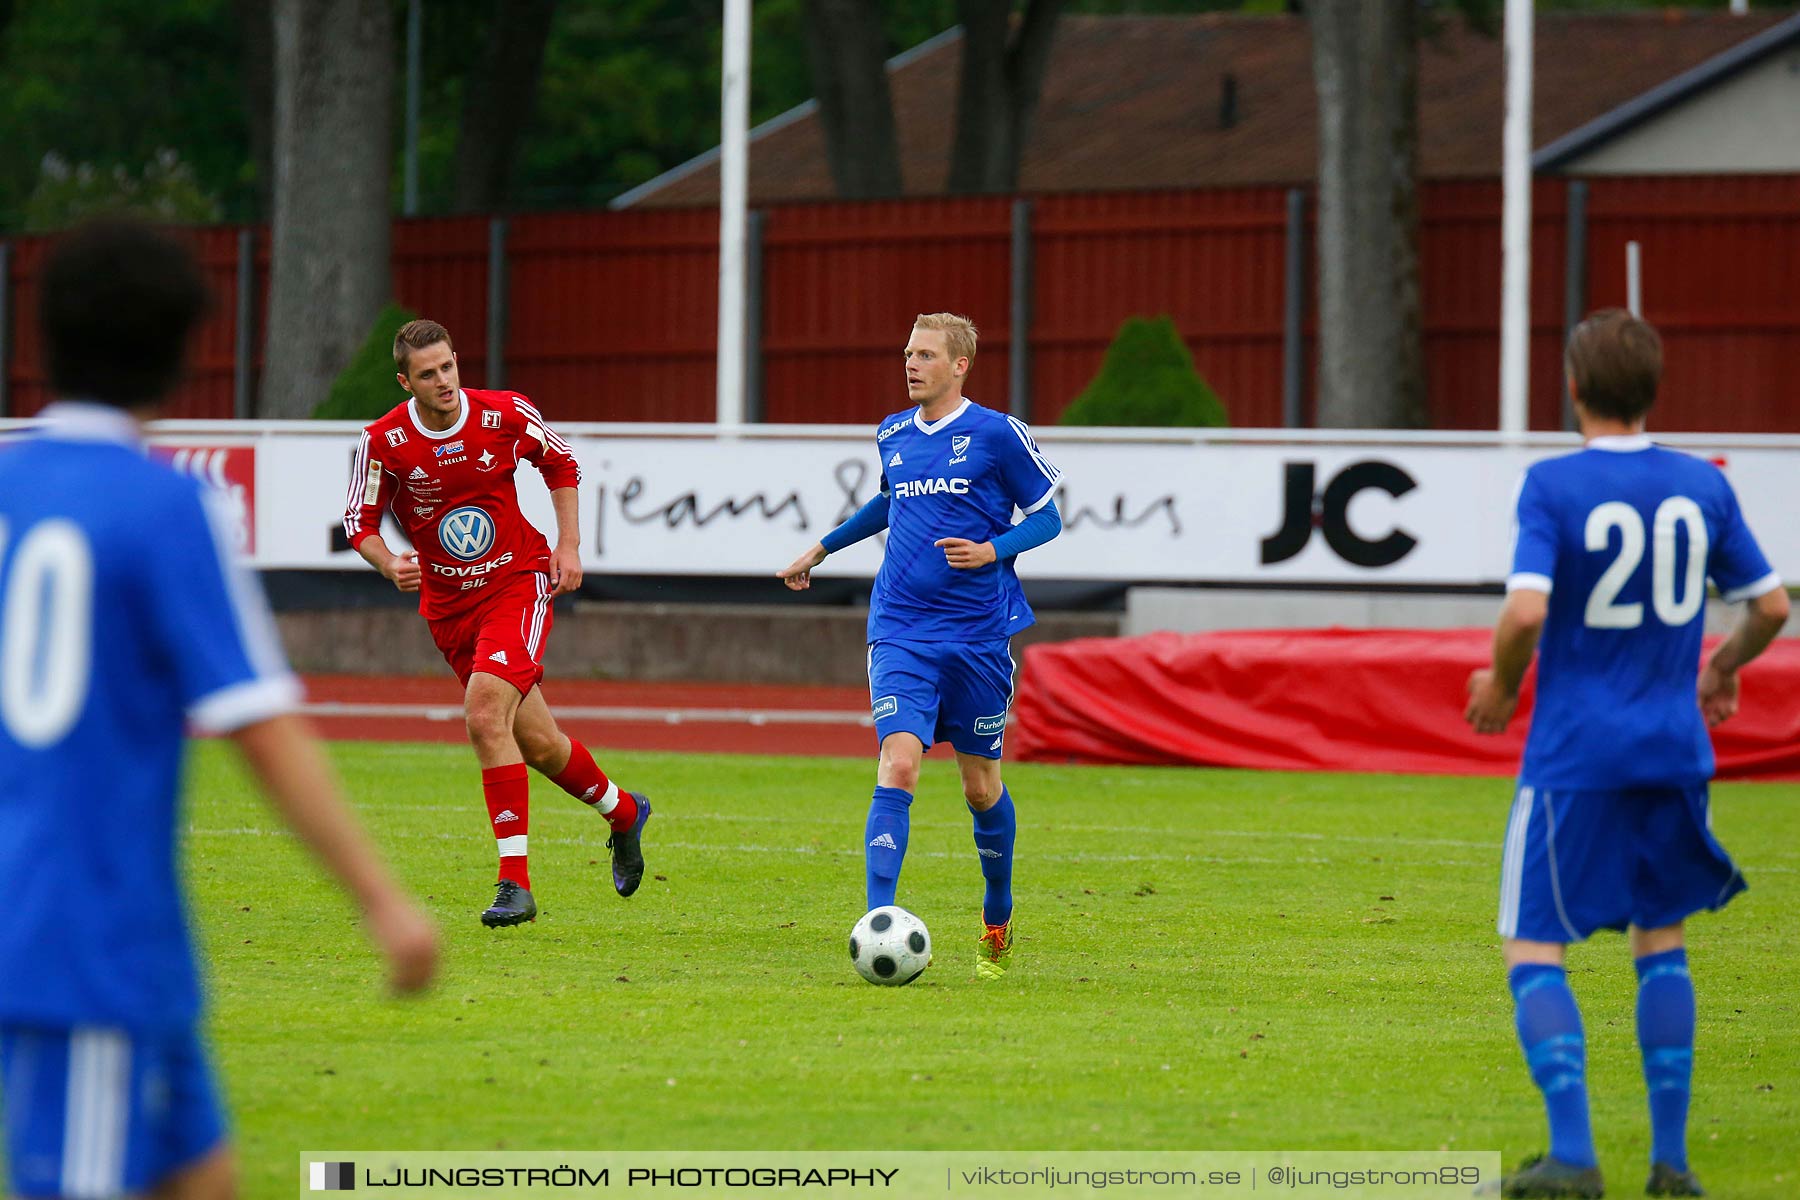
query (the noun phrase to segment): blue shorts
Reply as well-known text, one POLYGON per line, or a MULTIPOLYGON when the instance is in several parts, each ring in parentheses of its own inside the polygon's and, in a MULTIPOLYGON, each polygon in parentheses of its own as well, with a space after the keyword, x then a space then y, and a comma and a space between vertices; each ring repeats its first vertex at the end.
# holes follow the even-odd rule
POLYGON ((151 1191, 172 1173, 201 1159, 223 1141, 225 1127, 204 1049, 194 1031, 151 1037, 108 1028, 43 1029, 0 1025, 0 1103, 3 1107, 11 1194, 20 1197, 110 1198, 151 1191))
POLYGON ((1748 885, 1711 830, 1708 785, 1616 791, 1544 791, 1520 782, 1505 839, 1498 930, 1505 937, 1552 943, 1580 942, 1599 929, 1653 929, 1673 925, 1702 910, 1717 910, 1748 885))
POLYGON ((1007 713, 1012 700, 1014 667, 1006 638, 976 643, 883 640, 870 644, 868 665, 872 710, 878 741, 895 732, 913 733, 927 749, 938 741, 949 741, 958 752, 995 759, 1001 758, 1007 713))

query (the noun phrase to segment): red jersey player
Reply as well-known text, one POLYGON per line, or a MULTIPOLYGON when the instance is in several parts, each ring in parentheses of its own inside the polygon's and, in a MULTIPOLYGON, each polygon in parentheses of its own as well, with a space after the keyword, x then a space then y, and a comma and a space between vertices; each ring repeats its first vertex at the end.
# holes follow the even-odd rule
POLYGON ((448 330, 433 321, 414 320, 399 330, 394 343, 397 379, 412 398, 365 428, 358 445, 344 521, 352 546, 402 592, 416 591, 435 642, 464 686, 466 725, 482 771, 483 790, 500 856, 497 896, 480 920, 489 927, 517 925, 536 918, 527 859, 529 765, 609 821, 614 886, 622 898, 635 893, 644 870, 640 835, 652 811, 646 796, 621 790, 600 770, 584 745, 560 732, 539 687, 555 597, 578 589, 581 579, 577 510, 578 462, 526 398, 511 392, 463 390, 448 330), (550 490, 559 533, 554 551, 520 511, 513 474, 522 461, 538 468, 550 490), (416 549, 400 555, 389 550, 379 532, 382 514, 389 506, 416 549))

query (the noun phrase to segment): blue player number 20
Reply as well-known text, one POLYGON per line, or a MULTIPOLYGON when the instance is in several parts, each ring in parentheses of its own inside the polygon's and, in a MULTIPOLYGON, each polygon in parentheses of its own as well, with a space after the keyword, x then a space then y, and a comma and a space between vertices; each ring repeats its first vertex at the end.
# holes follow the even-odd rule
MULTIPOLYGON (((1679 495, 1666 498, 1654 513, 1650 551, 1652 605, 1658 620, 1670 627, 1684 626, 1696 616, 1703 602, 1708 539, 1704 518, 1696 501, 1679 495), (1677 591, 1677 528, 1684 526, 1688 535, 1684 576, 1677 591)), ((1611 500, 1592 509, 1585 524, 1585 547, 1592 552, 1607 551, 1614 528, 1620 532, 1619 552, 1596 583, 1586 606, 1584 622, 1590 628, 1633 629, 1643 625, 1644 615, 1642 602, 1619 603, 1618 597, 1632 577, 1645 553, 1646 533, 1642 517, 1630 504, 1611 500)))
MULTIPOLYGON (((0 723, 18 744, 33 749, 54 745, 67 734, 82 712, 89 688, 92 652, 93 559, 88 540, 77 524, 54 518, 31 527, 22 538, 9 566, 0 572, 0 723)), ((8 531, 0 520, 0 564, 5 562, 8 531)))

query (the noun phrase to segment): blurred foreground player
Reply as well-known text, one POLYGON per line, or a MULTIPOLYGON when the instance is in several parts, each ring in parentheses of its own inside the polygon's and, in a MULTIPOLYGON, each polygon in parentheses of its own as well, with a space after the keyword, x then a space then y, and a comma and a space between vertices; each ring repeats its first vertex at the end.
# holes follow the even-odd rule
POLYGON ((1686 1133, 1695 1027, 1695 995, 1685 952, 1684 920, 1696 912, 1721 908, 1746 884, 1711 830, 1708 789, 1715 762, 1707 730, 1738 709, 1738 670, 1764 650, 1789 615, 1788 597, 1743 519, 1736 496, 1720 471, 1707 461, 1655 446, 1643 432, 1661 372, 1662 348, 1654 328, 1620 309, 1597 311, 1572 332, 1565 359, 1585 446, 1581 452, 1533 464, 1519 490, 1514 557, 1490 667, 1472 674, 1467 719, 1481 733, 1501 733, 1514 711, 1522 677, 1542 634, 1536 702, 1505 843, 1499 920, 1520 1042, 1549 1114, 1551 1150, 1504 1181, 1504 1196, 1601 1197, 1602 1184, 1589 1123, 1582 1023, 1563 967, 1565 947, 1603 929, 1628 929, 1639 982, 1636 1017, 1652 1127, 1650 1196, 1703 1195, 1687 1160, 1686 1133), (1699 668, 1707 579, 1730 601, 1750 602, 1738 626, 1699 668))
POLYGON ((200 991, 176 870, 177 790, 186 722, 233 737, 276 808, 360 906, 399 991, 421 989, 435 971, 433 928, 394 885, 357 829, 317 746, 293 712, 299 698, 257 584, 232 561, 230 523, 195 482, 146 457, 142 428, 181 373, 187 341, 205 306, 204 282, 190 254, 148 226, 112 219, 75 230, 55 250, 44 272, 40 308, 50 380, 61 400, 44 409, 41 433, 0 450, 0 829, 0 870, 13 886, 0 927, 0 1085, 11 1196, 102 1200, 146 1193, 178 1200, 216 1200, 235 1194, 234 1168, 199 1026, 200 991))
POLYGON ((832 554, 887 528, 889 536, 872 594, 868 626, 870 695, 880 750, 878 777, 865 832, 866 895, 869 909, 893 904, 909 834, 909 814, 924 752, 935 741, 950 741, 956 754, 985 886, 975 972, 984 979, 999 979, 1010 966, 1013 949, 1011 876, 1016 822, 1012 800, 1001 779, 1002 740, 1014 682, 1008 639, 1035 622, 1013 567, 1017 555, 1052 540, 1062 528, 1054 497, 1062 476, 1043 455, 1023 422, 965 399, 959 390, 976 352, 976 329, 965 317, 940 313, 919 315, 903 354, 910 408, 884 419, 875 438, 882 469, 879 491, 869 503, 777 575, 793 591, 810 587, 810 571, 832 554), (1011 524, 1015 506, 1026 515, 1020 525, 1011 524))
POLYGON ((343 524, 352 546, 402 592, 417 592, 434 640, 465 688, 465 723, 481 769, 483 791, 499 855, 498 893, 480 920, 489 927, 512 926, 536 919, 528 867, 529 765, 607 819, 615 890, 624 898, 636 892, 645 869, 640 837, 652 810, 646 796, 623 791, 598 767, 586 746, 560 731, 541 692, 543 650, 553 622, 553 598, 578 590, 581 580, 576 488, 581 471, 569 448, 525 397, 511 392, 463 390, 449 332, 435 321, 415 320, 400 328, 393 344, 398 382, 412 397, 364 429, 357 448, 343 524), (554 551, 520 511, 514 473, 521 461, 538 468, 550 490, 559 531, 554 551), (390 508, 415 550, 396 555, 379 533, 382 514, 390 508))

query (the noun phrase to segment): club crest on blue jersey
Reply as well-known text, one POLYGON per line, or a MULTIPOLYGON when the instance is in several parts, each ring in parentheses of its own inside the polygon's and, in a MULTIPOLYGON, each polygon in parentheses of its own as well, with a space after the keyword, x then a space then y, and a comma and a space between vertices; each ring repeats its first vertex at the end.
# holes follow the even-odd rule
POLYGON ((482 509, 475 506, 462 506, 446 514, 439 524, 439 537, 444 550, 460 561, 469 562, 482 558, 493 548, 496 536, 496 529, 493 519, 482 509))

